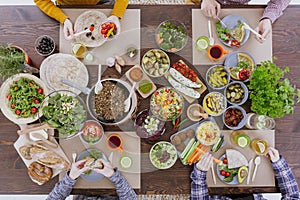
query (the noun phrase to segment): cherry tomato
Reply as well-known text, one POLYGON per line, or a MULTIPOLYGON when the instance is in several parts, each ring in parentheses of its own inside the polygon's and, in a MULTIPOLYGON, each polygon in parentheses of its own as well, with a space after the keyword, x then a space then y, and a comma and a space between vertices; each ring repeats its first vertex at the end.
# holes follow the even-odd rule
POLYGON ((38 99, 34 99, 34 103, 37 104, 39 103, 39 100, 38 99))
POLYGON ((16 115, 20 115, 21 113, 21 109, 20 111, 19 109, 15 111, 16 115))
POLYGON ((240 80, 246 80, 250 78, 250 70, 248 69, 243 69, 239 71, 238 75, 240 80))
POLYGON ((14 109, 15 108, 15 104, 11 104, 11 108, 14 109))
POLYGON ((228 164, 228 162, 227 158, 224 158, 223 161, 224 164, 228 164))
POLYGON ((9 101, 12 97, 9 93, 6 97, 9 101))
POLYGON ((43 89, 42 88, 38 88, 38 91, 36 91, 40 94, 43 94, 43 89))
POLYGON ((106 29, 107 29, 107 25, 105 24, 106 23, 102 24, 101 28, 103 29, 101 30, 106 29))
POLYGON ((191 80, 194 82, 196 82, 196 77, 192 77, 191 80))
POLYGON ((232 40, 231 42, 231 46, 234 46, 239 47, 240 46, 240 42, 236 40, 232 40))
POLYGON ((33 114, 37 113, 38 109, 34 107, 31 108, 31 113, 33 114))
POLYGON ((175 62, 172 66, 172 68, 175 68, 175 70, 177 66, 175 62))
POLYGON ((225 176, 226 172, 223 170, 221 170, 220 173, 222 176, 225 176))
POLYGON ((230 172, 225 172, 225 177, 229 177, 231 175, 230 172))

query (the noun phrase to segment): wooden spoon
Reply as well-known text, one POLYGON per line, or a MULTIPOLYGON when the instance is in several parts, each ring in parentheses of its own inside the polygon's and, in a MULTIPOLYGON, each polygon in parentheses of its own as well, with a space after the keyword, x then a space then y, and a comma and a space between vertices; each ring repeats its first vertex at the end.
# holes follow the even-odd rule
POLYGON ((57 144, 49 140, 48 141, 48 136, 47 138, 43 136, 43 135, 38 132, 30 132, 31 136, 37 139, 38 140, 40 140, 46 144, 54 148, 57 148, 58 146, 57 144))
POLYGON ((194 110, 193 113, 193 115, 197 117, 201 117, 205 119, 209 118, 208 117, 208 114, 206 113, 201 113, 197 110, 194 110))

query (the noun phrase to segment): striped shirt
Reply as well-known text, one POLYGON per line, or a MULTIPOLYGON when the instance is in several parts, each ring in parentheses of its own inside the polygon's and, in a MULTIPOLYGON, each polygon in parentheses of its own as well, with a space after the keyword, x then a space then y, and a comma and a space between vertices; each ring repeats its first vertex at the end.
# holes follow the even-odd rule
MULTIPOLYGON (((268 18, 270 19, 273 24, 283 13, 283 12, 287 7, 291 1, 292 0, 270 0, 267 4, 267 6, 264 11, 263 15, 261 19, 268 18)), ((221 4, 246 4, 251 1, 249 0, 219 0, 217 1, 221 4)))
MULTIPOLYGON (((114 196, 106 196, 102 195, 91 197, 81 195, 79 196, 74 196, 74 200, 110 200, 114 199, 125 200, 137 200, 137 196, 135 192, 131 187, 127 181, 120 173, 117 169, 116 171, 109 179, 115 186, 118 197, 114 196)), ((71 179, 66 173, 66 176, 59 182, 58 182, 48 196, 46 200, 63 200, 69 196, 76 181, 76 180, 71 179)))
MULTIPOLYGON (((281 156, 280 160, 272 164, 276 180, 277 180, 280 191, 282 196, 282 200, 300 200, 298 186, 296 181, 293 175, 291 170, 283 157, 281 156)), ((192 172, 190 176, 192 180, 191 187, 191 200, 231 200, 231 198, 224 196, 216 195, 210 196, 208 193, 208 187, 206 181, 206 176, 207 172, 201 171, 194 166, 194 170, 192 172)), ((265 200, 261 194, 253 194, 253 199, 258 200, 265 200)))

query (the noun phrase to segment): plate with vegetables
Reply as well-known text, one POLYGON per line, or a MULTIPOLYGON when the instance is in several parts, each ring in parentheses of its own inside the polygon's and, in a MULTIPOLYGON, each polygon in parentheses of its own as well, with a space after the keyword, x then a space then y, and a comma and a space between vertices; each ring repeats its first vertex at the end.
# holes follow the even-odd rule
POLYGON ((69 138, 75 136, 81 129, 83 125, 87 118, 87 114, 86 110, 85 105, 82 99, 74 93, 70 91, 64 90, 58 90, 60 91, 55 91, 49 94, 45 99, 43 103, 42 102, 43 107, 40 112, 40 116, 44 115, 44 118, 39 120, 47 122, 46 123, 55 129, 59 132, 54 135, 59 138, 69 138))
POLYGON ((172 167, 175 163, 177 159, 177 153, 175 148, 171 143, 164 141, 160 141, 153 145, 151 148, 149 156, 150 156, 150 160, 153 165, 154 166, 159 169, 167 169, 172 167))
POLYGON ((247 52, 241 51, 237 51, 228 55, 226 59, 224 64, 230 74, 230 77, 235 80, 246 81, 248 81, 252 72, 254 71, 255 67, 255 63, 254 58, 247 52))
POLYGON ((219 159, 224 163, 221 165, 217 165, 216 170, 217 170, 217 174, 221 181, 227 184, 231 185, 235 185, 243 183, 243 182, 246 178, 248 174, 248 163, 246 160, 243 163, 239 160, 246 159, 244 155, 239 152, 235 150, 233 151, 229 151, 232 157, 228 157, 228 153, 226 149, 226 154, 222 155, 219 159), (236 167, 232 168, 228 167, 230 166, 229 162, 236 162, 236 167))
POLYGON ((184 48, 187 42, 187 33, 185 25, 181 22, 177 20, 166 20, 159 25, 156 31, 155 37, 157 43, 162 50, 169 52, 177 52, 184 48))
POLYGON ((48 90, 45 85, 40 79, 35 76, 28 74, 21 73, 13 76, 9 78, 3 83, 1 87, 0 100, 0 107, 3 114, 10 120, 17 124, 25 124, 30 123, 36 121, 39 117, 38 112, 43 107, 42 103, 48 93, 48 90))
POLYGON ((225 16, 222 20, 222 22, 220 21, 216 23, 216 25, 217 35, 221 42, 227 46, 232 47, 239 47, 245 44, 249 38, 250 32, 248 29, 244 29, 242 25, 243 22, 248 23, 243 17, 235 14, 230 14, 232 15, 225 16))
POLYGON ((184 100, 182 96, 173 89, 170 87, 162 87, 164 88, 160 88, 153 93, 150 100, 150 110, 153 115, 159 119, 165 121, 170 121, 179 117, 181 114, 183 110, 184 100))

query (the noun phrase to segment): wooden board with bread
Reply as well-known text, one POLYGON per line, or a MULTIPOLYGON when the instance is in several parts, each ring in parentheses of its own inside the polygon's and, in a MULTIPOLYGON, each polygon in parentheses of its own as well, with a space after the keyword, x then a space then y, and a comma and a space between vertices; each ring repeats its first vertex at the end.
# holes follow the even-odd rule
POLYGON ((32 181, 40 185, 41 185, 47 182, 52 178, 59 174, 60 172, 68 170, 70 167, 70 163, 67 157, 61 148, 58 144, 55 139, 52 138, 51 142, 55 142, 58 146, 57 148, 49 147, 51 146, 42 145, 29 139, 28 134, 24 134, 19 136, 18 140, 14 144, 14 146, 19 155, 22 159, 25 164, 28 168, 28 174, 32 181))

